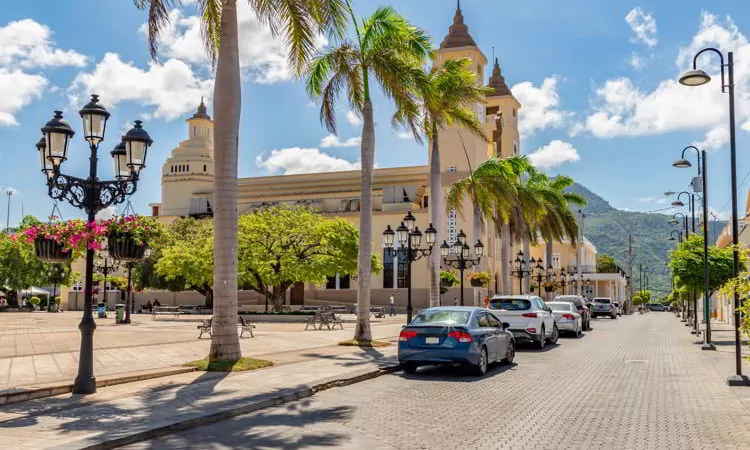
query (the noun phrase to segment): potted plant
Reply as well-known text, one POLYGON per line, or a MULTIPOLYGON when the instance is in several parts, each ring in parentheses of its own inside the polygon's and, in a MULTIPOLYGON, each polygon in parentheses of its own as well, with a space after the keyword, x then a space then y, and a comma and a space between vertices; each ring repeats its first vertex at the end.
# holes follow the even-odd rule
POLYGON ((487 272, 475 272, 467 276, 467 280, 468 278, 472 287, 484 287, 488 286, 491 280, 491 275, 487 272))
POLYGON ((446 271, 440 271, 440 283, 442 287, 449 288, 457 285, 460 281, 455 271, 451 270, 446 271))
POLYGON ((160 224, 153 219, 141 216, 132 215, 115 218, 110 220, 102 221, 102 225, 107 227, 108 233, 108 251, 113 258, 123 261, 132 262, 143 259, 149 244, 162 235, 162 228, 160 224))
POLYGON ((32 306, 32 310, 37 310, 40 303, 41 303, 41 299, 39 297, 35 296, 34 296, 29 299, 29 302, 32 306))
POLYGON ((59 222, 52 219, 49 223, 39 223, 33 224, 22 230, 23 236, 30 242, 34 243, 36 255, 43 261, 49 263, 65 263, 89 248, 97 249, 101 247, 101 230, 94 224, 89 225, 81 219, 59 222))

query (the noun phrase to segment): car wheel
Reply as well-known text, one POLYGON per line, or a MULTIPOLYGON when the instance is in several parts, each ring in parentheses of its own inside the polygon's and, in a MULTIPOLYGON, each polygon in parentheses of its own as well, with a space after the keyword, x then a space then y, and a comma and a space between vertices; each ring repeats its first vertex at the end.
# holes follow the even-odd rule
POLYGON ((615 315, 611 316, 611 319, 615 320, 615 319, 619 318, 618 317, 616 313, 615 315))
POLYGON ((553 325, 553 331, 551 337, 549 338, 548 343, 553 345, 556 344, 559 338, 559 332, 556 325, 553 325))
POLYGON ((539 339, 536 343, 536 347, 541 350, 544 349, 546 343, 545 332, 544 326, 542 326, 539 339))
POLYGON ((418 367, 416 364, 410 363, 405 363, 403 364, 402 365, 403 371, 408 374, 415 374, 417 371, 418 367))
POLYGON ((472 370, 475 375, 480 377, 485 375, 487 371, 488 364, 487 355, 487 350, 483 347, 480 353, 480 357, 477 365, 473 366, 472 370))
POLYGON ((511 340, 508 345, 508 350, 507 348, 506 356, 502 361, 503 364, 507 365, 511 365, 513 362, 515 354, 515 345, 514 341, 511 340))

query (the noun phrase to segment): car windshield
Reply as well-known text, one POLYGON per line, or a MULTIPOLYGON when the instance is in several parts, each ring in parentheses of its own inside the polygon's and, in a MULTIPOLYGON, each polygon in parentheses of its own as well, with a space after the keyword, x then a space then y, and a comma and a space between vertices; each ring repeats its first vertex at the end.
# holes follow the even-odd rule
POLYGON ((412 325, 463 325, 467 324, 470 316, 470 311, 452 310, 428 310, 421 313, 415 317, 411 324, 412 325))
POLYGON ((516 311, 527 310, 531 309, 531 301, 524 299, 492 299, 489 305, 489 309, 498 310, 516 311))
POLYGON ((550 302, 552 303, 547 303, 547 307, 548 306, 554 311, 562 311, 569 312, 570 310, 570 303, 554 303, 550 302))
POLYGON ((611 302, 611 300, 610 299, 602 298, 595 298, 594 301, 595 303, 599 303, 610 304, 611 302))

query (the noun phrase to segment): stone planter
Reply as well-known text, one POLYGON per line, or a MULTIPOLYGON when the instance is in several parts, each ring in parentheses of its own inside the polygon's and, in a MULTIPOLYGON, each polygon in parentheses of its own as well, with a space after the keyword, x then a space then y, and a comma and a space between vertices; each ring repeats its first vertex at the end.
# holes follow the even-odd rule
POLYGON ((108 251, 113 258, 121 261, 130 262, 138 261, 143 259, 148 245, 138 245, 134 239, 128 234, 119 234, 111 233, 108 237, 108 251))
POLYGON ((47 263, 63 263, 68 261, 71 257, 71 251, 64 248, 63 244, 57 242, 53 240, 42 237, 37 237, 34 242, 35 252, 38 258, 47 263))

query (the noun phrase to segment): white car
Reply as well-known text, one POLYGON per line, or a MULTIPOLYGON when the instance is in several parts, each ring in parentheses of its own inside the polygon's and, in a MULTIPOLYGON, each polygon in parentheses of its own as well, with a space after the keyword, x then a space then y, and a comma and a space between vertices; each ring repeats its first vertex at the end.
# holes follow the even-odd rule
POLYGON ((618 316, 622 316, 622 306, 619 301, 614 301, 613 304, 615 305, 617 313, 618 316))
POLYGON ((551 308, 557 326, 560 332, 568 332, 573 333, 576 337, 580 336, 583 328, 583 320, 575 305, 569 302, 550 302, 545 304, 551 308))
POLYGON ((490 300, 488 307, 500 320, 509 324, 507 330, 511 332, 517 342, 531 342, 539 349, 543 349, 546 343, 554 344, 558 341, 559 333, 552 311, 540 297, 528 295, 496 295, 490 300))

